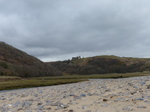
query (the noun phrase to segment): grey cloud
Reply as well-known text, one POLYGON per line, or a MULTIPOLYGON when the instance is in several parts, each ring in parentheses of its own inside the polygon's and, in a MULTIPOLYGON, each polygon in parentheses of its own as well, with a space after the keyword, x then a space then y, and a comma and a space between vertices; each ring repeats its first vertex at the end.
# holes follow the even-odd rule
POLYGON ((148 56, 147 52, 149 47, 149 34, 150 24, 149 20, 150 18, 149 13, 150 7, 149 9, 150 2, 146 0, 141 1, 133 0, 120 1, 118 0, 104 0, 101 1, 97 0, 89 1, 85 0, 79 1, 81 0, 59 0, 55 1, 51 0, 48 1, 44 0, 43 1, 37 0, 27 0, 23 1, 15 0, 11 1, 11 0, 6 1, 2 0, 0 3, 0 39, 22 50, 43 60, 54 59, 64 59, 67 57, 77 55, 82 55, 86 56, 108 54, 124 56, 138 56, 143 57, 148 56), (140 55, 139 52, 143 52, 140 55))

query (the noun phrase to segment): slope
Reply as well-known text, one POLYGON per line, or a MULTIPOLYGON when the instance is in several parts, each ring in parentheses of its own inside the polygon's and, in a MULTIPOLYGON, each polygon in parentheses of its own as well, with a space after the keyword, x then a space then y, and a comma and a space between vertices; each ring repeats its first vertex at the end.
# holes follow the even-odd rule
POLYGON ((4 42, 0 42, 0 75, 11 76, 11 75, 24 77, 28 77, 45 76, 56 76, 61 75, 61 72, 57 69, 51 65, 50 64, 48 65, 36 58, 24 52, 9 45, 4 42))
POLYGON ((84 74, 82 75, 91 74, 97 74, 114 73, 123 73, 136 72, 149 71, 150 69, 150 58, 141 58, 123 57, 119 57, 111 55, 105 55, 101 56, 98 56, 85 58, 75 57, 77 58, 72 58, 72 60, 59 61, 55 62, 50 62, 46 64, 50 64, 57 68, 64 73, 75 74, 84 74))

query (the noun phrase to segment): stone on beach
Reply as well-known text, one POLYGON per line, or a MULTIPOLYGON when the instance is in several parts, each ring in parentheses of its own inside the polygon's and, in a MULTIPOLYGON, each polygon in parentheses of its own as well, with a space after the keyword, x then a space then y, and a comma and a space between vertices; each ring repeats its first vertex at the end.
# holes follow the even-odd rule
POLYGON ((43 87, 34 88, 18 90, 13 90, 5 92, 0 92, 0 112, 112 112, 110 111, 117 112, 124 112, 128 111, 139 112, 143 111, 146 112, 150 111, 150 106, 149 108, 150 100, 150 76, 144 76, 142 77, 123 78, 119 79, 108 79, 92 80, 78 83, 70 84, 59 85, 55 86, 43 87))

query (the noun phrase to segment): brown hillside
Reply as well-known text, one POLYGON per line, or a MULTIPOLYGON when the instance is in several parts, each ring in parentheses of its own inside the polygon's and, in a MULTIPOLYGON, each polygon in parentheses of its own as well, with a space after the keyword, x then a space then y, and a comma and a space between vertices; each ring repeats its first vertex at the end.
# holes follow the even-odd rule
POLYGON ((3 42, 0 42, 0 75, 4 75, 6 76, 11 75, 27 77, 42 76, 54 76, 61 75, 61 72, 57 69, 51 65, 48 65, 36 58, 30 55, 7 44, 3 42))
POLYGON ((50 64, 62 71, 63 73, 76 74, 96 74, 113 73, 123 73, 136 72, 149 71, 150 69, 150 58, 137 58, 125 57, 109 56, 106 55, 102 56, 98 56, 85 58, 75 57, 70 60, 63 61, 51 62, 47 63, 50 64))

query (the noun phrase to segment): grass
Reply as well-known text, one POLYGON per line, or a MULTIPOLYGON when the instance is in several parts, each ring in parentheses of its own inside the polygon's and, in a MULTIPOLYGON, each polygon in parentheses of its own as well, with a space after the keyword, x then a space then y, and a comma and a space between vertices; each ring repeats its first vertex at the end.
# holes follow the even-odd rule
POLYGON ((61 84, 72 83, 83 81, 84 80, 76 80, 72 79, 68 80, 64 80, 60 79, 59 81, 59 79, 55 80, 50 80, 52 79, 47 80, 37 79, 27 79, 25 80, 10 81, 6 81, 0 82, 0 90, 7 90, 12 89, 27 88, 32 87, 47 86, 57 85, 61 84))
MULTIPOLYGON (((150 58, 144 58, 130 57, 121 57, 113 55, 99 55, 101 56, 88 57, 83 59, 86 59, 86 62, 88 60, 92 60, 92 58, 103 58, 116 59, 123 62, 127 63, 132 62, 147 62, 148 65, 150 61, 150 58)), ((79 60, 81 61, 83 60, 79 60)), ((81 63, 83 62, 79 62, 81 63)))
POLYGON ((21 77, 13 76, 0 76, 0 85, 1 83, 2 82, 7 81, 11 81, 15 80, 16 81, 17 80, 21 80, 22 78, 21 77))
POLYGON ((32 87, 47 86, 58 85, 62 84, 73 83, 77 82, 86 81, 89 79, 96 79, 113 78, 119 78, 121 76, 124 78, 130 77, 141 76, 149 76, 150 74, 150 72, 138 72, 134 73, 128 73, 120 74, 116 73, 110 74, 100 74, 84 75, 66 75, 54 77, 40 77, 24 78, 12 76, 0 76, 0 90, 7 90, 12 89, 27 88, 32 87))

